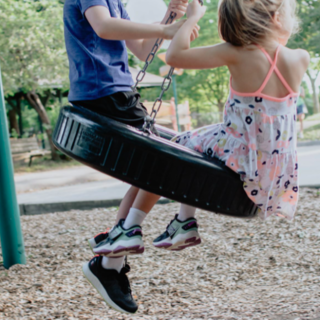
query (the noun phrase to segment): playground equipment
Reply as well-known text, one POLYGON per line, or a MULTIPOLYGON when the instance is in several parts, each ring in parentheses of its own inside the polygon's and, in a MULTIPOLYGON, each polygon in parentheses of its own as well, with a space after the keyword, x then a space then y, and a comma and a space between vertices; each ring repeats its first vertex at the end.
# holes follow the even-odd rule
POLYGON ((243 188, 243 183, 240 179, 239 175, 228 168, 219 160, 194 151, 167 140, 173 137, 176 133, 171 130, 157 126, 158 130, 163 138, 137 130, 138 129, 79 107, 64 107, 61 111, 53 137, 54 143, 62 152, 86 165, 116 178, 153 193, 206 210, 238 217, 250 218, 256 214, 257 208, 247 196, 243 188))
MULTIPOLYGON (((53 142, 58 149, 73 158, 95 169, 145 190, 199 208, 218 213, 245 218, 250 218, 256 215, 258 208, 246 195, 240 176, 228 168, 219 160, 191 150, 167 140, 173 137, 176 133, 164 128, 156 127, 163 138, 153 135, 150 130, 160 109, 163 96, 170 86, 175 69, 171 67, 162 84, 162 90, 159 96, 155 101, 150 116, 146 117, 142 131, 106 117, 101 116, 80 107, 65 107, 61 109, 58 121, 53 136, 53 142)), ((148 67, 152 62, 163 40, 158 38, 155 44, 147 58, 143 69, 138 73, 134 90, 143 79, 148 67)), ((175 14, 171 13, 167 23, 171 23, 175 19, 175 14)))
POLYGON ((0 154, 1 152, 0 161, 0 237, 4 267, 8 269, 15 264, 25 264, 26 262, 23 239, 20 221, 20 215, 17 200, 14 182, 13 165, 11 156, 9 139, 7 121, 2 84, 1 71, 0 69, 0 154))

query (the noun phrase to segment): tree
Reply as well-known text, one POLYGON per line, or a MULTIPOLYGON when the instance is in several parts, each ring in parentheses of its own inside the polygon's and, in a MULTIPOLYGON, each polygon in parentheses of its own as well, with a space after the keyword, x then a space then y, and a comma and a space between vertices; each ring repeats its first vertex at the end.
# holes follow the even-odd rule
POLYGON ((306 50, 310 53, 311 59, 312 61, 308 70, 307 75, 310 80, 312 88, 313 100, 313 109, 314 113, 319 113, 319 98, 317 93, 316 84, 320 69, 320 64, 318 59, 320 51, 320 5, 319 1, 315 0, 306 1, 298 0, 298 15, 300 19, 300 29, 298 33, 293 37, 289 43, 289 46, 293 48, 302 48, 306 50))
MULTIPOLYGON (((218 69, 204 70, 185 70, 183 75, 176 78, 177 82, 179 101, 189 99, 190 110, 194 112, 210 112, 219 111, 221 116, 229 90, 229 72, 227 68, 216 68, 218 69)), ((217 14, 218 0, 209 0, 204 4, 208 7, 204 18, 199 21, 199 24, 201 28, 199 38, 191 44, 193 47, 198 46, 206 46, 221 42, 218 34, 217 23, 217 14)), ((159 88, 155 88, 151 89, 143 89, 143 99, 155 99, 159 94, 159 88)), ((156 58, 148 70, 149 72, 157 74, 160 66, 162 66, 163 62, 156 58)), ((169 100, 173 94, 171 89, 164 94, 164 99, 169 100)), ((166 0, 167 4, 170 0, 166 0)))
MULTIPOLYGON (((177 78, 179 100, 188 99, 190 102, 190 109, 193 111, 208 112, 216 110, 222 111, 229 89, 229 73, 227 68, 218 68, 213 70, 185 70, 184 74, 177 78)), ((315 86, 317 70, 320 70, 320 64, 315 63, 320 51, 320 1, 316 0, 311 0, 307 1, 301 0, 297 0, 298 6, 297 5, 298 15, 301 21, 299 32, 289 41, 289 46, 293 48, 302 48, 310 52, 311 56, 315 62, 311 64, 308 75, 313 86, 313 98, 315 111, 319 113, 319 100, 315 86)), ((205 3, 207 10, 205 15, 199 22, 201 28, 199 39, 193 42, 191 46, 205 46, 214 44, 220 42, 217 25, 217 14, 218 0, 207 0, 205 3)), ((153 99, 158 95, 159 89, 143 89, 143 98, 153 99)), ((157 74, 159 67, 163 64, 156 58, 149 71, 157 74)), ((168 99, 173 95, 170 89, 163 98, 168 99)), ((168 3, 170 0, 164 0, 168 3)))
POLYGON ((50 1, 46 0, 35 1, 33 0, 22 0, 0 1, 0 61, 2 70, 5 96, 8 98, 18 92, 22 92, 27 100, 39 115, 44 125, 47 136, 50 143, 53 159, 57 159, 58 155, 52 143, 52 128, 45 108, 39 96, 54 84, 58 84, 64 86, 68 86, 68 64, 64 44, 62 14, 63 6, 59 1, 55 0, 50 1))
POLYGON ((315 60, 311 62, 310 67, 306 72, 310 80, 312 88, 313 98, 313 113, 318 113, 320 112, 319 107, 319 97, 317 92, 316 83, 317 80, 320 72, 320 62, 318 58, 316 61, 315 60))

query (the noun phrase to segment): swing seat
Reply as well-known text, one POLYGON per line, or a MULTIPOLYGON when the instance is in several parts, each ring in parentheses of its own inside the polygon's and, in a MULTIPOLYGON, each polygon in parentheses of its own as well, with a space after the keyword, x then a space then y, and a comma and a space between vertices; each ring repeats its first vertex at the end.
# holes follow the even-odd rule
POLYGON ((163 138, 167 140, 170 140, 177 135, 178 132, 175 131, 171 129, 155 124, 155 127, 159 134, 161 138, 163 138))
POLYGON ((240 179, 239 175, 228 168, 220 160, 209 157, 167 140, 174 136, 174 131, 156 126, 165 139, 154 135, 149 135, 133 127, 99 115, 83 108, 66 106, 61 109, 57 124, 53 136, 53 142, 59 150, 82 163, 104 173, 142 189, 191 206, 214 212, 242 218, 253 218, 257 212, 257 207, 247 196, 243 188, 243 183, 240 179))

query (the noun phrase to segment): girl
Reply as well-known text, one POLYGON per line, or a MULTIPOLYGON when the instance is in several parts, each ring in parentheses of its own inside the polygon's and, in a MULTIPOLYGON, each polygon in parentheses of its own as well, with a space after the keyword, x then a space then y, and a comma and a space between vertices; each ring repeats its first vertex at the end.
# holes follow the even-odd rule
POLYGON ((197 1, 193 1, 187 10, 188 20, 174 38, 167 54, 167 63, 176 67, 197 69, 214 68, 226 65, 231 73, 230 84, 230 93, 224 110, 224 123, 213 125, 176 137, 175 141, 188 147, 219 158, 230 168, 241 175, 247 195, 260 208, 259 213, 264 219, 274 214, 292 219, 296 209, 298 194, 295 121, 297 99, 302 78, 308 66, 309 56, 307 52, 302 50, 292 50, 284 46, 296 28, 295 7, 295 0, 221 0, 219 8, 219 31, 224 43, 210 47, 190 49, 190 43, 186 37, 187 32, 202 17, 204 10, 197 1))
MULTIPOLYGON (((189 35, 206 10, 197 1, 193 0, 188 7, 187 12, 188 19, 175 35, 168 50, 166 58, 168 64, 177 68, 192 69, 205 69, 227 66, 230 72, 230 93, 225 106, 224 122, 180 134, 174 141, 187 147, 223 160, 228 167, 240 174, 246 194, 259 208, 260 217, 265 219, 273 214, 292 220, 296 209, 298 197, 298 189, 295 117, 299 88, 310 59, 308 53, 302 49, 292 50, 285 47, 290 36, 296 29, 295 0, 221 0, 219 6, 219 31, 224 43, 202 48, 190 48, 189 35)), ((171 222, 164 233, 154 240, 154 245, 171 250, 178 250, 201 243, 194 217, 196 209, 182 204, 179 214, 171 222)), ((120 234, 125 234, 126 227, 134 225, 134 221, 141 223, 145 215, 159 197, 141 191, 126 220, 113 229, 113 239, 120 234)), ((115 241, 111 240, 93 249, 97 253, 109 253, 115 241)), ((133 241, 122 241, 122 246, 128 248, 133 241)))

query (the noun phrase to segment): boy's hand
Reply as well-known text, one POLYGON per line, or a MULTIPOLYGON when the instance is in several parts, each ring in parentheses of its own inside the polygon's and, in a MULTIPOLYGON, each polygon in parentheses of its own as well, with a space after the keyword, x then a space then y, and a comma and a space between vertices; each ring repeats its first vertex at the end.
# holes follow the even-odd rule
POLYGON ((176 13, 176 19, 179 19, 185 15, 188 5, 188 0, 171 0, 168 7, 168 13, 169 15, 171 11, 172 12, 176 13))
POLYGON ((207 7, 201 6, 199 0, 194 0, 188 5, 186 14, 188 19, 190 18, 194 18, 198 20, 200 20, 203 16, 205 14, 206 8, 207 7))
MULTIPOLYGON (((169 40, 171 40, 177 32, 181 27, 187 20, 181 20, 181 21, 174 23, 170 25, 165 25, 164 28, 164 33, 163 38, 169 40)), ((190 36, 190 40, 193 41, 197 38, 198 38, 199 34, 200 27, 197 25, 195 25, 190 36)))

